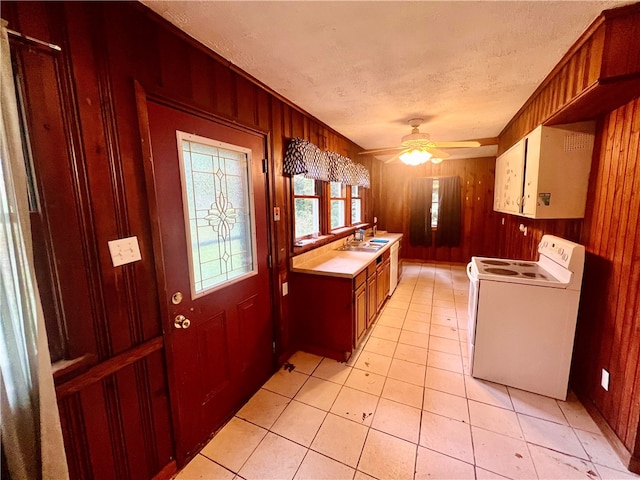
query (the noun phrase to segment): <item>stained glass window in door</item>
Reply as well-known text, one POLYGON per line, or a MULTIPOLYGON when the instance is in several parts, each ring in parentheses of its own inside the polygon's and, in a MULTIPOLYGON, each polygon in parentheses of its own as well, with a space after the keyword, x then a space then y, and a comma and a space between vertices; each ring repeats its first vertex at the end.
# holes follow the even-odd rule
POLYGON ((254 214, 250 169, 252 151, 248 149, 177 131, 180 162, 184 211, 191 281, 192 298, 199 297, 256 273, 254 214))

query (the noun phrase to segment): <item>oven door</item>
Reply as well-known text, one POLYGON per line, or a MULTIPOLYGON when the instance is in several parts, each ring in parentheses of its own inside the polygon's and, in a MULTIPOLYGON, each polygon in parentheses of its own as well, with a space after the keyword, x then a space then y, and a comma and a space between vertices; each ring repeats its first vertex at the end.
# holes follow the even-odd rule
POLYGON ((470 368, 472 371, 473 365, 473 348, 475 341, 476 322, 479 292, 479 280, 474 273, 471 261, 467 266, 467 275, 469 279, 468 313, 468 342, 469 354, 470 368))

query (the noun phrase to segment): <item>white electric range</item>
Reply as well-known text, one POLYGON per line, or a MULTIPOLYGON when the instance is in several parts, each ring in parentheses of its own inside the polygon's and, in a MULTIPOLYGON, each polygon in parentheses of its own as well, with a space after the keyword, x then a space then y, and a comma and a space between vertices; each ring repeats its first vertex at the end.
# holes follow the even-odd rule
POLYGON ((566 398, 585 257, 584 247, 573 242, 551 235, 544 235, 538 247, 539 261, 532 261, 473 257, 466 268, 470 282, 469 303, 469 363, 472 376, 563 400, 566 398))

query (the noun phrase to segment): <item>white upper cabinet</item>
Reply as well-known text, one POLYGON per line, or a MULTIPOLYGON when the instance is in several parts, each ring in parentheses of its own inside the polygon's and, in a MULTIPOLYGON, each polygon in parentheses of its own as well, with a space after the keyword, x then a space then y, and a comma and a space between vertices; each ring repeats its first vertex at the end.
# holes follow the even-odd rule
POLYGON ((523 193, 523 181, 525 154, 525 143, 521 141, 513 146, 503 154, 496 159, 496 180, 494 194, 494 210, 503 212, 516 214, 520 213, 523 193))
POLYGON ((594 141, 595 122, 582 122, 572 124, 550 127, 541 125, 497 158, 496 163, 494 199, 494 210, 537 219, 570 218, 582 218, 584 214, 594 141))

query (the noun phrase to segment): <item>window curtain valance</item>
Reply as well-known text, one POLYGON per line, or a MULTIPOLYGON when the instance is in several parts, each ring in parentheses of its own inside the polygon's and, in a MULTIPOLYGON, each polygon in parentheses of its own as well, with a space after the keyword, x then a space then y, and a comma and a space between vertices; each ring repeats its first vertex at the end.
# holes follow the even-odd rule
POLYGON ((316 180, 338 182, 353 186, 370 188, 370 177, 369 172, 363 165, 356 163, 349 158, 334 152, 323 151, 315 145, 301 138, 292 138, 289 143, 285 155, 283 169, 283 174, 295 175, 302 174, 307 178, 316 180))

